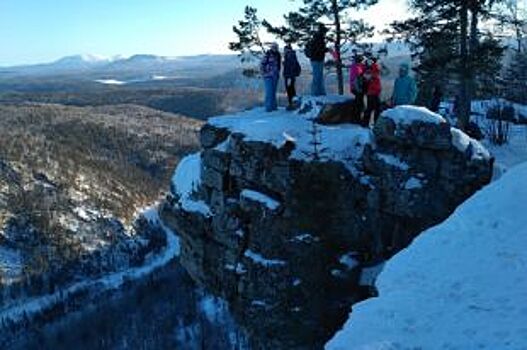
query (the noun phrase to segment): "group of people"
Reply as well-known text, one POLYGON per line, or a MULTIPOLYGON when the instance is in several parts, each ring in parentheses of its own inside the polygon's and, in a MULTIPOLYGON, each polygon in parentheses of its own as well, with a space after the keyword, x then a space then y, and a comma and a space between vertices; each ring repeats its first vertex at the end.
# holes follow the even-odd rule
POLYGON ((381 80, 381 68, 376 57, 371 56, 367 59, 362 55, 356 55, 350 67, 350 92, 355 96, 355 107, 356 119, 362 124, 366 126, 370 124, 372 113, 375 122, 380 115, 382 110, 386 108, 402 105, 410 105, 415 103, 417 95, 417 89, 415 80, 409 75, 410 67, 407 63, 401 64, 399 68, 399 75, 394 84, 391 100, 383 104, 381 101, 382 85, 381 80), (366 105, 364 102, 366 97, 366 105))
MULTIPOLYGON (((277 89, 280 76, 282 62, 281 53, 280 55, 278 44, 273 43, 270 48, 266 53, 261 63, 261 73, 264 80, 265 94, 265 107, 267 112, 277 110, 278 106, 277 99, 277 89)), ((301 73, 301 66, 298 60, 296 53, 289 44, 284 47, 283 73, 288 101, 288 109, 294 109, 293 101, 296 96, 296 79, 301 73)))
MULTIPOLYGON (((381 67, 376 57, 357 54, 349 67, 350 91, 354 96, 356 115, 354 119, 364 125, 369 125, 372 113, 376 121, 383 108, 401 105, 415 104, 417 90, 415 80, 409 75, 410 69, 409 64, 402 64, 399 69, 399 75, 394 84, 392 98, 385 105, 381 101, 382 86, 381 79, 381 67)), ((295 51, 289 44, 285 46, 283 61, 278 44, 273 43, 263 57, 260 69, 265 83, 265 107, 268 112, 277 110, 277 90, 283 63, 283 74, 288 101, 288 110, 294 109, 294 99, 296 95, 296 79, 301 75, 301 66, 295 51)), ((305 48, 305 54, 311 62, 312 73, 311 94, 316 97, 326 95, 324 79, 324 67, 325 57, 328 52, 335 53, 328 49, 326 45, 327 28, 321 24, 305 48)))

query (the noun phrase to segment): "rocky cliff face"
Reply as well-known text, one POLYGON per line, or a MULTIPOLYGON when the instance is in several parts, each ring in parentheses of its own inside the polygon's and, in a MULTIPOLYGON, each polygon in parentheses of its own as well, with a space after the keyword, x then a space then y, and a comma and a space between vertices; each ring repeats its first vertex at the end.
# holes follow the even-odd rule
POLYGON ((457 206, 491 179, 492 159, 481 145, 447 124, 441 117, 417 107, 401 107, 385 112, 372 131, 353 125, 323 126, 315 122, 325 105, 334 101, 309 99, 297 113, 266 113, 256 110, 229 117, 211 118, 201 131, 202 152, 183 159, 174 176, 172 190, 162 210, 163 221, 180 235, 182 245, 181 262, 195 281, 228 300, 235 314, 251 335, 252 347, 260 349, 285 349, 320 348, 344 322, 353 303, 370 296, 371 288, 364 288, 374 265, 403 249, 423 230, 446 219, 457 206))

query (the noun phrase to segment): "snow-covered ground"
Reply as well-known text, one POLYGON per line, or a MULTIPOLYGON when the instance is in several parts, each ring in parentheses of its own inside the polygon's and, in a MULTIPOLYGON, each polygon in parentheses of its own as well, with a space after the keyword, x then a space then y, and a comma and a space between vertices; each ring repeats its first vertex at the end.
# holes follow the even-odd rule
POLYGON ((287 142, 293 142, 296 146, 291 157, 295 159, 309 159, 314 155, 313 142, 314 136, 321 144, 321 149, 325 149, 320 155, 322 159, 340 160, 344 161, 359 158, 363 151, 365 145, 372 142, 372 136, 370 130, 354 124, 343 124, 332 126, 316 125, 316 137, 314 133, 312 120, 317 117, 324 103, 334 103, 346 101, 350 98, 339 96, 326 96, 321 98, 307 97, 303 99, 301 108, 296 112, 290 112, 283 109, 274 112, 266 113, 263 108, 256 108, 252 110, 232 115, 211 118, 207 121, 214 126, 234 130, 245 135, 245 139, 251 141, 262 141, 269 142, 277 147, 281 147, 287 142), (310 105, 309 109, 304 107, 310 105), (305 113, 300 112, 305 109, 305 113))
POLYGON ((491 144, 488 139, 484 139, 482 142, 496 159, 495 170, 495 179, 498 179, 501 174, 511 168, 517 165, 527 161, 527 125, 511 125, 508 143, 500 146, 491 144))
POLYGON ((466 202, 444 223, 427 231, 417 238, 409 248, 401 252, 388 262, 376 283, 380 296, 355 305, 345 326, 325 347, 330 350, 458 349, 527 349, 527 162, 509 171, 500 179, 478 193, 466 202))
POLYGON ((165 232, 167 240, 167 245, 159 254, 149 257, 143 266, 129 269, 119 272, 110 274, 99 278, 82 281, 60 290, 55 293, 31 298, 17 300, 13 303, 0 307, 0 320, 7 320, 18 321, 25 317, 29 317, 51 308, 55 305, 67 299, 69 296, 84 290, 93 290, 99 293, 120 288, 124 283, 142 278, 167 264, 180 253, 179 238, 169 229, 163 225, 158 215, 157 208, 151 207, 144 210, 145 217, 150 220, 161 225, 165 232))

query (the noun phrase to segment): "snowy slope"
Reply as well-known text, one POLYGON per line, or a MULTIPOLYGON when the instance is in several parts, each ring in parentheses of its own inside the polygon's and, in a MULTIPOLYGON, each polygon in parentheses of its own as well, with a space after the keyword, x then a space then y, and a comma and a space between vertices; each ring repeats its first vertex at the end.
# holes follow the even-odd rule
POLYGON ((345 326, 326 346, 327 350, 383 349, 527 349, 527 162, 507 172, 501 179, 478 193, 464 204, 444 223, 423 233, 409 248, 395 256, 387 265, 376 283, 381 296, 356 305, 345 326))
POLYGON ((495 179, 499 178, 499 176, 508 169, 527 161, 527 125, 512 125, 510 131, 508 144, 502 145, 495 145, 489 142, 488 138, 482 141, 483 145, 487 148, 496 159, 496 174, 495 179))

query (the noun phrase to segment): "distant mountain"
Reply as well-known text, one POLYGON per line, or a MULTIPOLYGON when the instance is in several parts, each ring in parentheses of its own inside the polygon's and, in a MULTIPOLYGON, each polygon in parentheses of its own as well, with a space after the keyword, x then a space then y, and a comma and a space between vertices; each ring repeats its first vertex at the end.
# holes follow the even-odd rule
POLYGON ((92 68, 95 66, 99 66, 107 64, 117 59, 118 58, 110 58, 94 55, 76 55, 72 56, 67 56, 60 59, 48 65, 56 67, 68 69, 75 69, 92 68))
POLYGON ((158 76, 183 76, 205 74, 212 72, 220 74, 224 73, 235 68, 238 63, 236 55, 205 55, 181 57, 169 57, 144 54, 138 54, 127 58, 119 57, 107 58, 94 55, 77 55, 65 57, 50 63, 10 67, 0 68, 0 73, 3 77, 8 76, 38 76, 77 75, 82 74, 94 79, 143 80, 147 77, 158 76))

